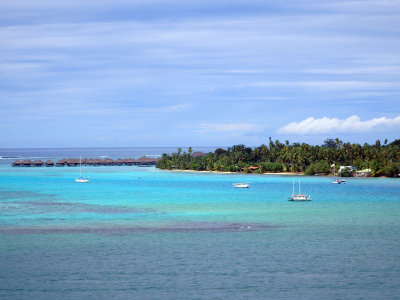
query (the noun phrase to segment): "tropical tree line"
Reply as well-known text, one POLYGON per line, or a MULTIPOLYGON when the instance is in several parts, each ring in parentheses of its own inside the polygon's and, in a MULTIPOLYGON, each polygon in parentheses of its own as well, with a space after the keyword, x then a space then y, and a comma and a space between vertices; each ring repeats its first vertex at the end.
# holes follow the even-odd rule
MULTIPOLYGON (((173 169, 207 171, 254 172, 262 173, 269 172, 300 172, 308 175, 319 174, 328 174, 333 172, 333 166, 355 166, 358 170, 371 169, 371 176, 381 176, 398 177, 400 172, 400 139, 388 144, 386 139, 382 145, 380 139, 371 145, 366 143, 362 145, 342 141, 338 139, 326 139, 322 145, 311 145, 304 143, 296 143, 290 144, 287 140, 283 143, 278 140, 273 141, 270 137, 268 145, 264 144, 258 147, 252 148, 241 144, 226 148, 219 148, 209 153, 193 153, 193 149, 189 147, 187 153, 180 148, 173 154, 163 154, 156 164, 159 169, 173 169)), ((351 176, 351 170, 345 170, 341 176, 351 176)))

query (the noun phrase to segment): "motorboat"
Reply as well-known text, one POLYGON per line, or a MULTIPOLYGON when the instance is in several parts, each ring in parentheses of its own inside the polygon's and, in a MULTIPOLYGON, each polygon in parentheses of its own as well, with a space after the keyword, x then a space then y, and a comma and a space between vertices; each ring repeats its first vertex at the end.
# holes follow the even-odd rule
POLYGON ((337 184, 342 184, 346 183, 346 180, 340 178, 336 178, 336 179, 332 181, 332 183, 337 184))
POLYGON ((236 188, 249 188, 249 184, 247 183, 233 183, 232 185, 236 188))

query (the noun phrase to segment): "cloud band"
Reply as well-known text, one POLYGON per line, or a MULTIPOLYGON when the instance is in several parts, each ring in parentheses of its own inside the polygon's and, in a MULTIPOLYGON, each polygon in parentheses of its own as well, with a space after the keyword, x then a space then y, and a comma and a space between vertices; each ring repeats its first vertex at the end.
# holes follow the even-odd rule
POLYGON ((306 134, 316 134, 339 133, 345 133, 366 132, 380 128, 393 128, 400 127, 400 116, 393 118, 389 118, 383 117, 362 121, 358 116, 354 115, 345 119, 331 118, 325 117, 318 119, 311 117, 299 122, 292 122, 279 129, 278 133, 283 134, 297 134, 301 135, 306 134))

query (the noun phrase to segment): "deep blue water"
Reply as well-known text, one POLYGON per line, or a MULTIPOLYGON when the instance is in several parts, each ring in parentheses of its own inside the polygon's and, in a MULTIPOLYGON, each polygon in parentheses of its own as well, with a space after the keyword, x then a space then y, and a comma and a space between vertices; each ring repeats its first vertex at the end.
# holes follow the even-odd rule
POLYGON ((398 299, 400 284, 400 180, 387 178, 349 179, 345 185, 331 184, 328 177, 301 177, 302 190, 314 198, 310 203, 293 203, 286 200, 292 191, 292 177, 282 176, 173 172, 157 170, 153 167, 83 167, 84 175, 92 178, 89 184, 78 184, 73 180, 79 173, 78 168, 11 168, 10 163, 14 160, 3 157, 54 159, 65 157, 139 157, 145 154, 154 156, 174 152, 176 148, 105 148, 101 149, 28 149, 0 150, 0 223, 0 297, 7 299, 110 299, 219 299, 223 298, 240 299, 398 299), (234 189, 232 182, 250 182, 250 189, 234 189))

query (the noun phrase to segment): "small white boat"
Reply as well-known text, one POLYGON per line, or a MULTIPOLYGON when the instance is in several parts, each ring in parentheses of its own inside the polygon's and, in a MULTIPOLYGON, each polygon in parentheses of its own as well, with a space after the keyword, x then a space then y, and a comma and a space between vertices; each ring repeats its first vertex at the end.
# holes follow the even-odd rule
POLYGON ((75 182, 80 183, 85 183, 89 182, 89 178, 86 178, 82 177, 82 173, 81 160, 81 156, 80 159, 80 177, 75 179, 75 182))
POLYGON ((339 177, 336 177, 335 180, 331 181, 333 182, 331 183, 338 184, 346 183, 346 180, 342 179, 341 179, 339 175, 340 174, 335 172, 336 171, 335 164, 331 165, 335 168, 333 169, 334 175, 335 176, 339 176, 339 177))
POLYGON ((233 183, 232 185, 236 188, 249 188, 249 184, 247 183, 233 183))
POLYGON ((346 180, 338 178, 334 180, 333 179, 332 183, 337 184, 342 184, 346 183, 346 180))
POLYGON ((299 190, 298 194, 295 194, 294 191, 294 178, 293 181, 293 192, 291 196, 291 197, 288 198, 288 201, 312 201, 311 196, 306 196, 308 195, 301 194, 300 189, 300 178, 299 181, 299 190))
POLYGON ((89 178, 77 178, 74 180, 78 183, 86 183, 90 181, 89 178))

